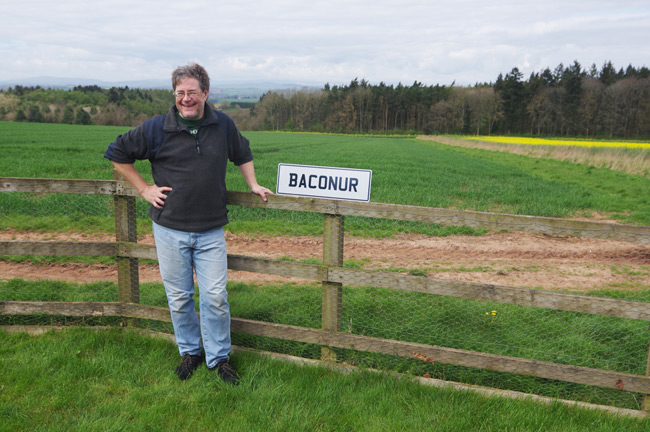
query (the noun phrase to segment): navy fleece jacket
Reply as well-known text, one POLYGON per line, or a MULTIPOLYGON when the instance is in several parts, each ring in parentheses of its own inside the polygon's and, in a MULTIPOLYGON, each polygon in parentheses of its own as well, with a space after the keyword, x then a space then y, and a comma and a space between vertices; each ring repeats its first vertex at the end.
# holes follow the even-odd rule
POLYGON ((231 161, 238 166, 253 160, 248 140, 240 134, 232 119, 225 114, 211 109, 206 103, 204 120, 196 137, 191 135, 188 129, 176 119, 177 108, 173 105, 167 114, 155 117, 119 136, 108 147, 104 156, 114 162, 131 164, 138 160, 148 159, 151 164, 153 178, 156 186, 171 186, 162 209, 149 208, 149 217, 158 224, 172 229, 189 232, 202 232, 228 224, 226 201, 226 186, 225 179, 227 162, 231 161))

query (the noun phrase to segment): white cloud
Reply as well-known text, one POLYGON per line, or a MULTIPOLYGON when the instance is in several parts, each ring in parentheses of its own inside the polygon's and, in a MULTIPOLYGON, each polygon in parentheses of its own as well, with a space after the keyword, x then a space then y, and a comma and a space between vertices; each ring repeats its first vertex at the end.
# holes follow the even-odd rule
POLYGON ((267 80, 345 83, 357 77, 379 82, 410 84, 416 80, 429 84, 468 84, 495 80, 499 73, 507 73, 517 65, 525 74, 578 60, 585 67, 611 60, 616 67, 644 66, 650 56, 650 5, 643 1, 569 0, 551 0, 541 3, 530 0, 485 2, 481 0, 462 0, 442 3, 425 0, 405 0, 399 3, 382 0, 339 0, 306 2, 295 0, 226 0, 219 2, 200 0, 190 4, 165 0, 152 1, 108 0, 103 2, 23 0, 19 6, 5 9, 0 34, 0 80, 46 75, 91 78, 113 81, 150 78, 166 80, 173 68, 191 59, 205 64, 214 80, 267 80))

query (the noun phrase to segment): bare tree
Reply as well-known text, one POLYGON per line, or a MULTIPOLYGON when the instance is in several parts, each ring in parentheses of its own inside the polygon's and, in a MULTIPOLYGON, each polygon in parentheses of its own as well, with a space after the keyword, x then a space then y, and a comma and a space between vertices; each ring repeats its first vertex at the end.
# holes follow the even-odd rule
POLYGON ((583 78, 582 85, 582 97, 580 106, 578 111, 580 122, 580 129, 585 136, 588 137, 597 133, 598 127, 598 113, 602 99, 605 86, 599 79, 592 77, 583 78))
POLYGON ((484 134, 490 135, 495 122, 499 119, 501 114, 500 107, 500 101, 498 96, 492 87, 485 86, 466 89, 466 102, 469 110, 468 125, 476 135, 480 135, 482 129, 484 134))
POLYGON ((531 126, 537 135, 548 134, 563 134, 565 121, 562 111, 562 101, 564 97, 564 89, 560 87, 546 87, 538 91, 533 97, 527 108, 528 113, 531 120, 531 126))

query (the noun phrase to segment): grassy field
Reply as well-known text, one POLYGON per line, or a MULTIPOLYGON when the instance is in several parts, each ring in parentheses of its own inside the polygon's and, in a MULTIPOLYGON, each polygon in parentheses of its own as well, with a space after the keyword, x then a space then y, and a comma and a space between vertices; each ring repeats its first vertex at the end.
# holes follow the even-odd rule
POLYGON ((575 139, 571 140, 559 138, 506 137, 466 136, 455 136, 453 137, 435 137, 438 141, 455 146, 463 146, 473 148, 483 148, 489 150, 517 154, 535 158, 552 159, 582 164, 598 168, 604 168, 619 171, 633 175, 650 176, 650 141, 624 141, 575 139))
POLYGON ((179 382, 173 373, 177 360, 177 350, 171 342, 140 335, 128 330, 95 331, 87 329, 71 329, 59 334, 51 333, 40 336, 0 333, 0 431, 31 430, 64 431, 149 431, 212 430, 247 431, 407 431, 424 430, 447 431, 648 431, 650 421, 556 404, 544 405, 530 401, 483 397, 469 391, 455 391, 423 386, 398 377, 361 371, 345 375, 320 367, 295 365, 244 352, 233 354, 232 361, 243 379, 238 387, 226 386, 203 367, 187 382, 179 382))
MULTIPOLYGON (((558 217, 590 217, 596 214, 627 223, 650 225, 650 178, 582 164, 455 146, 410 138, 252 132, 244 134, 251 140, 259 183, 274 190, 278 163, 287 163, 373 169, 372 201, 392 203, 558 217)), ((345 330, 370 336, 412 340, 460 348, 641 374, 648 348, 642 324, 576 314, 532 311, 522 308, 365 288, 346 291, 345 330), (386 327, 387 315, 405 318, 386 327), (606 340, 590 329, 606 329, 606 340), (538 331, 535 345, 526 337, 538 331), (577 330, 569 334, 560 330, 568 326, 577 330), (511 346, 526 351, 509 352, 511 346), (487 313, 498 308, 498 316, 487 313)), ((152 428, 168 410, 185 404, 175 399, 178 384, 166 375, 174 354, 135 339, 131 343, 144 345, 143 351, 113 352, 114 334, 105 342, 89 341, 89 352, 99 352, 98 343, 107 351, 90 358, 84 350, 55 352, 55 336, 36 338, 1 335, 2 367, 0 383, 10 383, 0 392, 1 412, 18 425, 42 421, 56 431, 60 421, 72 431, 93 425, 106 430, 104 418, 115 420, 114 430, 129 429, 121 424, 142 417, 133 430, 152 428), (3 365, 13 362, 33 373, 31 356, 49 351, 40 368, 64 368, 57 385, 27 376, 22 381, 3 365), (157 395, 164 395, 150 415, 143 410, 129 417, 129 406, 157 395), (141 359, 149 365, 158 364, 148 351, 164 351, 164 372, 147 371, 129 358, 141 359), (95 402, 102 391, 109 398, 86 416, 81 409, 84 396, 95 402), (25 379, 35 390, 21 398, 4 399, 26 390, 25 379), (153 395, 137 387, 153 382, 160 386, 153 395), (47 393, 56 385, 70 390, 48 398, 47 393), (65 352, 82 371, 66 369, 65 352), (65 403, 72 419, 65 421, 59 411, 65 403), (24 348, 14 357, 10 350, 17 344, 24 348), (92 360, 90 366, 75 363, 79 359, 92 360), (34 408, 42 397, 45 408, 34 408), (26 416, 31 408, 41 414, 26 416), (118 373, 110 374, 116 362, 118 373)), ((432 420, 431 406, 459 396, 424 395, 408 385, 402 393, 382 395, 386 405, 359 408, 334 402, 318 410, 321 399, 303 401, 305 389, 311 388, 299 377, 292 377, 286 390, 263 396, 266 405, 250 394, 278 386, 277 382, 248 383, 242 389, 219 389, 216 398, 237 413, 255 406, 265 430, 381 430, 426 429, 432 420), (415 413, 413 421, 403 419, 404 405, 415 413), (333 417, 341 409, 345 414, 343 421, 333 417), (238 394, 244 401, 233 401, 238 394), (379 420, 388 426, 377 427, 379 420)), ((108 143, 128 128, 0 122, 0 176, 100 179, 112 179, 111 164, 102 156, 108 143)), ((0 193, 0 230, 111 232, 114 224, 110 197, 0 193)), ((492 423, 486 417, 479 430, 565 430, 584 430, 591 421, 611 431, 618 420, 601 414, 581 413, 563 407, 531 408, 518 402, 484 400, 471 396, 468 404, 439 411, 433 418, 445 430, 468 430, 475 422, 468 413, 495 409, 492 423), (524 410, 510 420, 512 410, 524 410)), ((394 359, 345 351, 340 355, 351 363, 371 367, 385 367, 412 375, 428 374, 440 378, 638 409, 638 395, 622 395, 569 384, 557 386, 538 380, 413 361, 396 363, 394 359)), ((289 285, 264 287, 230 284, 234 316, 318 328, 319 288, 289 285)), ((115 301, 117 290, 113 284, 83 285, 15 280, 0 283, 0 300, 79 301, 115 301)), ((277 234, 319 234, 323 227, 320 216, 232 207, 230 231, 277 234)), ((352 235, 386 236, 405 231, 442 235, 454 233, 481 234, 473 229, 346 218, 346 228, 352 235)), ((218 424, 201 417, 200 411, 218 409, 209 403, 215 385, 198 379, 198 399, 190 398, 187 416, 172 409, 179 423, 201 427, 218 424)), ((265 341, 250 341, 239 335, 235 343, 299 355, 312 350, 317 358, 319 347, 265 341)), ((386 386, 401 386, 390 380, 357 389, 359 401, 372 405, 373 395, 386 391, 386 386)), ((141 292, 142 303, 165 306, 162 286, 143 284, 141 292)), ((243 354, 238 360, 249 376, 260 377, 260 361, 243 354)), ((228 180, 229 190, 245 190, 245 184, 236 167, 229 167, 228 180)), ((648 301, 648 289, 629 293, 591 293, 602 296, 622 296, 631 301, 648 301)), ((331 386, 358 386, 363 378, 334 377, 331 386)), ((138 200, 139 230, 148 230, 145 201, 138 200)), ((32 324, 37 317, 3 317, 2 324, 32 324)), ((250 418, 245 414, 232 430, 248 430, 250 418)), ((329 396, 347 401, 354 397, 344 388, 329 396)), ((146 162, 137 164, 146 179, 151 177, 146 162)), ((66 319, 51 324, 80 324, 66 319)), ((649 425, 632 422, 629 430, 649 425)), ((0 257, 4 260, 21 260, 25 257, 0 257)), ((236 422, 231 414, 223 421, 236 422)), ((75 334, 83 345, 85 336, 75 334)), ((269 365, 270 370, 286 366, 269 365)))
MULTIPOLYGON (((647 355, 647 322, 549 310, 368 287, 344 287, 342 295, 344 302, 341 331, 378 338, 402 340, 425 344, 595 368, 644 375, 647 355)), ((636 394, 535 378, 377 354, 340 349, 337 354, 340 361, 349 364, 490 387, 520 391, 557 398, 635 409, 639 409, 640 397, 636 394)), ((317 285, 281 284, 257 285, 229 282, 228 289, 232 315, 240 318, 312 328, 320 328, 321 288, 317 285)), ((0 282, 0 301, 91 302, 116 302, 119 288, 112 282, 81 284, 52 281, 28 281, 15 279, 0 282)), ((320 358, 320 347, 316 345, 237 334, 233 334, 234 345, 316 359, 320 358)), ((119 326, 119 318, 91 318, 16 316, 0 316, 0 325, 104 325, 119 326)), ((143 283, 140 287, 140 303, 165 308, 167 303, 164 289, 160 283, 143 283)), ((614 295, 620 299, 631 301, 649 301, 650 290, 629 292, 593 293, 603 297, 614 295)), ((170 323, 140 322, 140 326, 167 333, 173 333, 170 323)))
MULTIPOLYGON (((383 137, 364 137, 318 134, 247 132, 246 136, 251 140, 259 183, 275 190, 278 163, 287 163, 368 169, 373 171, 371 201, 378 202, 556 217, 589 217, 597 214, 626 223, 650 225, 650 178, 580 164, 477 149, 463 148, 409 138, 383 137)), ((127 128, 70 125, 0 122, 0 172, 3 176, 61 178, 112 179, 111 164, 102 157, 107 145, 127 128)), ((8 229, 12 223, 15 229, 50 231, 66 231, 75 226, 82 230, 112 230, 110 202, 106 197, 78 196, 29 196, 25 194, 2 194, 0 200, 3 216, 0 228, 8 229)), ((231 230, 277 233, 319 234, 321 222, 317 215, 294 215, 283 212, 231 208, 231 230)), ((382 235, 395 231, 396 226, 369 225, 351 218, 345 225, 356 235, 382 235)), ((459 232, 450 228, 413 226, 406 224, 398 228, 440 235, 459 232)), ((229 190, 246 190, 245 184, 235 167, 231 166, 227 178, 229 190)), ((146 179, 151 177, 146 161, 137 165, 146 179)), ((138 213, 145 221, 147 204, 139 199, 138 213)))

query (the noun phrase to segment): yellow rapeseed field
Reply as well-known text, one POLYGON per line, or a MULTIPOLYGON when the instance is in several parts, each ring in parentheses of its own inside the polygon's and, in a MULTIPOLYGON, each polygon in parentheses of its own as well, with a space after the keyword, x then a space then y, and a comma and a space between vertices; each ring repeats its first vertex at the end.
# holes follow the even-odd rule
POLYGON ((570 140, 566 139, 555 139, 533 138, 516 137, 494 136, 463 136, 462 139, 508 144, 540 145, 553 146, 566 146, 589 147, 625 148, 639 148, 650 149, 650 142, 611 141, 604 141, 582 140, 574 139, 570 140))
POLYGON ((650 177, 650 141, 610 141, 606 140, 529 138, 521 137, 489 136, 423 136, 418 139, 437 141, 442 144, 504 152, 539 158, 548 158, 585 164, 600 168, 605 168, 642 176, 650 177))

